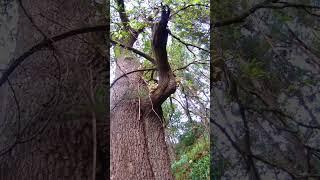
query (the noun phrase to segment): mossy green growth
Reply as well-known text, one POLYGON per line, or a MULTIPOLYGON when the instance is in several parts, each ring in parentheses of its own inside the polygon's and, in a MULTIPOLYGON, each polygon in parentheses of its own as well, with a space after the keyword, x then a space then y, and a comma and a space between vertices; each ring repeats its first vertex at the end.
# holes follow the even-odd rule
POLYGON ((173 163, 172 165, 172 169, 177 180, 183 180, 187 179, 196 180, 205 180, 209 179, 210 175, 209 171, 210 167, 210 153, 209 155, 210 150, 209 141, 207 137, 200 137, 195 143, 188 148, 186 150, 183 154, 181 154, 180 158, 173 163))

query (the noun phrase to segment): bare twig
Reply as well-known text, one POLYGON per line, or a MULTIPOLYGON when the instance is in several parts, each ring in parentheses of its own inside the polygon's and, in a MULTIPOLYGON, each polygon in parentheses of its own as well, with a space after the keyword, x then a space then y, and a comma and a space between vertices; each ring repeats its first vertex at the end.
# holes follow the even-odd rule
POLYGON ((174 72, 180 70, 188 68, 190 65, 197 64, 209 64, 204 62, 192 61, 194 62, 191 62, 186 65, 181 67, 174 70, 173 69, 174 72))
POLYGON ((204 4, 190 4, 186 6, 185 6, 173 13, 172 14, 171 16, 170 14, 170 18, 171 18, 176 15, 180 12, 185 10, 191 7, 200 6, 207 8, 209 8, 209 6, 204 4))
POLYGON ((172 34, 172 33, 169 29, 168 32, 174 39, 176 39, 183 44, 188 48, 188 50, 192 52, 188 47, 191 46, 199 49, 208 53, 211 51, 208 50, 195 45, 185 42, 178 37, 172 34))
POLYGON ((112 87, 117 81, 125 76, 126 76, 133 73, 138 72, 147 71, 156 70, 156 68, 150 68, 148 69, 140 69, 131 71, 123 74, 117 78, 111 83, 110 88, 112 88, 112 87))

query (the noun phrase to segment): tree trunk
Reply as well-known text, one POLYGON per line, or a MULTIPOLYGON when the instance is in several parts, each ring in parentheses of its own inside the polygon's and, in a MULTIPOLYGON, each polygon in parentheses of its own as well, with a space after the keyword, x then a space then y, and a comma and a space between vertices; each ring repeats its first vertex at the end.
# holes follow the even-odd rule
MULTIPOLYGON (((111 91, 111 95, 112 99, 111 104, 111 173, 111 179, 160 179, 173 179, 170 168, 170 161, 166 144, 165 139, 161 110, 158 105, 144 102, 145 98, 149 96, 149 91, 145 83, 141 77, 143 75, 137 72, 128 75, 118 81, 113 87, 111 91)), ((128 72, 138 69, 139 65, 138 61, 134 58, 127 57, 123 56, 117 60, 116 78, 128 72)))
MULTIPOLYGON (((159 76, 159 84, 155 91, 150 92, 142 76, 141 72, 126 74, 129 72, 139 69, 140 65, 139 61, 125 49, 121 49, 122 54, 116 62, 116 73, 115 77, 118 81, 114 85, 111 90, 111 180, 133 179, 138 180, 150 179, 169 180, 173 179, 171 171, 170 160, 165 138, 161 105, 169 95, 175 92, 176 87, 176 83, 168 61, 166 46, 168 33, 166 29, 170 11, 168 7, 163 7, 162 12, 161 19, 153 28, 153 35, 152 42, 155 59, 154 63, 157 68, 159 76)), ((120 18, 124 27, 128 32, 129 36, 121 40, 123 45, 132 48, 140 32, 130 27, 128 18, 125 11, 125 5, 123 0, 117 0, 120 18)))
MULTIPOLYGON (((160 21, 153 26, 152 45, 155 58, 153 61, 157 68, 159 77, 159 84, 155 91, 150 92, 140 72, 129 74, 125 73, 139 69, 140 63, 124 49, 121 50, 122 56, 116 61, 116 78, 119 78, 112 88, 111 113, 111 179, 168 179, 173 179, 170 167, 170 160, 165 138, 161 105, 169 95, 175 92, 176 84, 173 73, 170 68, 167 55, 166 48, 168 33, 166 29, 170 14, 170 10, 167 6, 163 7, 160 21)), ((118 0, 119 13, 122 24, 127 31, 129 36, 122 40, 123 46, 132 47, 141 31, 133 29, 129 24, 129 20, 125 11, 125 5, 123 0, 118 0)))

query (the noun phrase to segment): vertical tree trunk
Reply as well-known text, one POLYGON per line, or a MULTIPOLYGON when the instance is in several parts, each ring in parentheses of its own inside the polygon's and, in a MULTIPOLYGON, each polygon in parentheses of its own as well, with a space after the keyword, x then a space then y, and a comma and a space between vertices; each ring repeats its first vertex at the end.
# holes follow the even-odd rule
MULTIPOLYGON (((167 37, 168 33, 166 28, 170 12, 169 8, 162 10, 161 20, 153 29, 153 37, 152 41, 155 58, 155 64, 157 67, 159 75, 159 86, 154 92, 150 92, 140 72, 128 74, 126 73, 139 69, 140 65, 139 61, 125 49, 121 49, 121 57, 116 60, 116 78, 122 77, 114 85, 111 90, 111 179, 115 180, 130 179, 136 179, 140 180, 149 179, 169 180, 173 179, 171 171, 170 160, 168 151, 165 140, 165 135, 163 125, 163 117, 161 105, 167 97, 175 91, 176 85, 168 61, 166 49, 167 37)), ((130 35, 122 40, 122 45, 132 48, 140 32, 130 27, 128 18, 125 11, 125 5, 123 0, 117 0, 120 18, 124 27, 130 35)))
MULTIPOLYGON (((164 131, 161 118, 163 118, 159 107, 148 103, 144 103, 145 98, 149 96, 149 91, 141 77, 141 73, 137 72, 128 75, 118 81, 113 87, 111 91, 111 167, 111 179, 165 179, 173 179, 170 169, 170 161, 164 135, 164 131)), ((117 60, 116 78, 128 72, 138 69, 139 65, 138 61, 134 58, 133 58, 123 56, 117 60)))

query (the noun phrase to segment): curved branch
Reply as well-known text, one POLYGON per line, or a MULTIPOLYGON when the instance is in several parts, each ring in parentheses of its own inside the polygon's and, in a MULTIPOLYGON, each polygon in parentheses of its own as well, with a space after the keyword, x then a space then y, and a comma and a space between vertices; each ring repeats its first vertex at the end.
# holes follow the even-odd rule
POLYGON ((173 13, 172 14, 170 17, 171 18, 176 15, 180 12, 191 7, 198 6, 202 6, 208 8, 209 8, 209 6, 204 4, 190 4, 186 6, 185 6, 173 13))
MULTIPOLYGON (((127 73, 125 73, 117 78, 111 83, 110 87, 111 89, 113 85, 119 80, 125 76, 136 72, 149 71, 153 71, 158 69, 154 68, 149 68, 147 69, 140 69, 131 71, 127 73)), ((191 65, 194 64, 206 64, 208 63, 196 62, 198 61, 194 61, 190 63, 189 63, 186 65, 182 67, 178 68, 172 71, 175 71, 173 72, 180 70, 185 69, 191 65)))
POLYGON ((303 4, 295 3, 284 2, 280 2, 277 0, 266 0, 254 6, 245 12, 244 12, 238 16, 227 19, 213 23, 213 27, 215 27, 215 28, 243 22, 247 17, 254 13, 258 10, 263 9, 282 9, 289 8, 308 9, 320 9, 320 6, 315 6, 303 4))
POLYGON ((117 78, 111 83, 110 87, 111 89, 113 85, 119 80, 125 76, 126 76, 133 73, 137 72, 141 72, 146 71, 156 70, 156 68, 151 68, 147 69, 140 69, 131 71, 127 73, 122 74, 122 75, 117 78))
POLYGON ((15 69, 16 67, 20 65, 23 61, 34 53, 42 49, 50 46, 53 42, 57 42, 67 38, 75 35, 88 33, 92 32, 105 31, 108 26, 106 25, 100 25, 98 26, 81 28, 69 31, 53 37, 48 39, 43 40, 29 49, 29 50, 24 53, 10 64, 8 68, 3 74, 0 79, 0 87, 5 83, 10 75, 15 69))
POLYGON ((173 72, 180 70, 188 68, 190 65, 197 64, 207 64, 209 63, 201 62, 200 62, 195 61, 191 62, 182 67, 178 68, 172 71, 175 71, 173 72))
POLYGON ((262 2, 258 4, 257 4, 248 10, 249 11, 244 12, 238 16, 228 19, 216 22, 213 25, 213 27, 219 27, 243 22, 247 17, 254 13, 258 10, 265 7, 265 5, 266 5, 274 1, 275 0, 266 0, 262 2))

